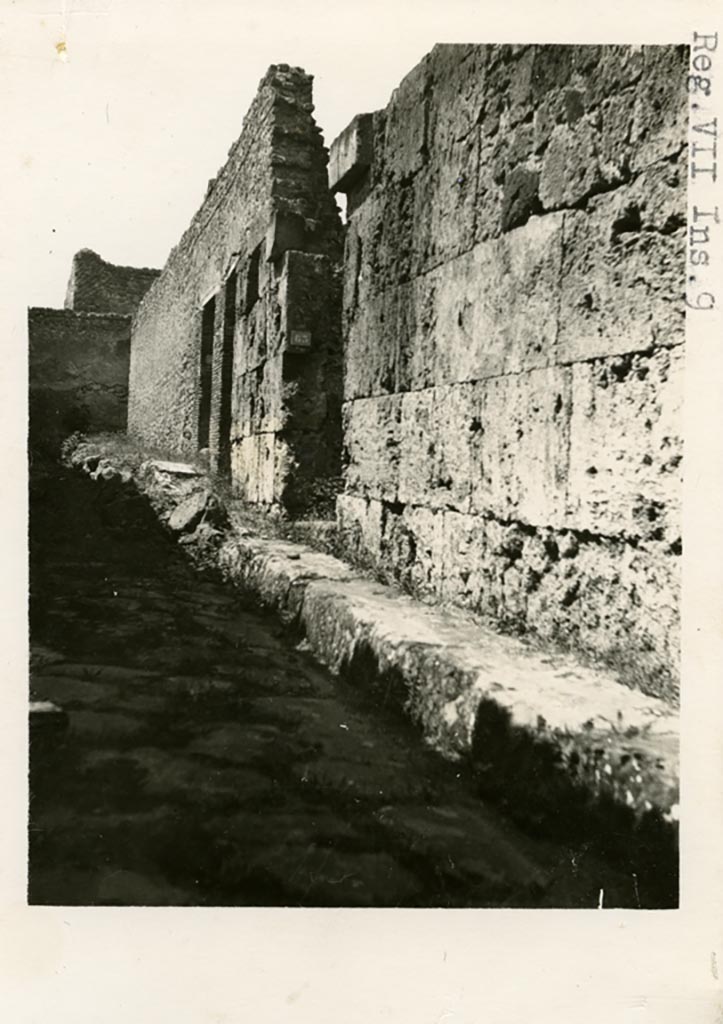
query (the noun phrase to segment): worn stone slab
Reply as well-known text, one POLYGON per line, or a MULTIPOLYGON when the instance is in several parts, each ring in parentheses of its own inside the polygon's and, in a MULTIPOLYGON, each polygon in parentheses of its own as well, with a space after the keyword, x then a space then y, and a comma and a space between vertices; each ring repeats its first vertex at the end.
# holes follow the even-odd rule
POLYGON ((348 404, 347 431, 350 458, 347 474, 348 493, 464 512, 493 513, 504 520, 514 518, 532 524, 564 525, 572 390, 572 370, 568 367, 550 367, 468 383, 459 383, 401 394, 401 422, 397 425, 395 396, 369 397, 348 404))
POLYGON ((191 495, 174 508, 168 519, 168 525, 171 530, 178 533, 191 532, 200 522, 209 505, 210 495, 207 490, 201 490, 191 495))
POLYGON ((202 476, 204 472, 203 470, 190 463, 186 463, 154 460, 149 460, 146 464, 149 468, 153 468, 159 472, 179 476, 202 476))
MULTIPOLYGON (((563 214, 532 217, 526 224, 496 240, 484 242, 407 283, 391 285, 379 293, 369 285, 369 273, 359 271, 358 293, 347 323, 345 396, 354 398, 456 382, 472 381, 550 365, 556 361, 563 214)), ((365 252, 376 220, 370 217, 354 226, 365 252)))
POLYGON ((312 579, 353 579, 359 576, 357 571, 334 557, 302 545, 252 536, 241 536, 235 531, 221 545, 218 555, 219 564, 223 572, 236 583, 242 585, 255 593, 264 604, 273 608, 284 621, 291 621, 298 616, 306 585, 312 579))
POLYGON ((571 371, 564 367, 549 367, 520 374, 497 377, 484 383, 480 421, 485 434, 480 443, 484 473, 473 476, 471 508, 478 512, 490 511, 503 520, 517 520, 529 524, 564 525, 571 398, 571 371))
POLYGON ((396 392, 406 389, 411 385, 408 370, 409 354, 414 352, 424 331, 422 324, 418 330, 419 308, 415 302, 421 289, 415 282, 402 285, 395 285, 378 295, 366 295, 347 322, 346 341, 347 356, 344 383, 345 399, 352 399, 396 392))

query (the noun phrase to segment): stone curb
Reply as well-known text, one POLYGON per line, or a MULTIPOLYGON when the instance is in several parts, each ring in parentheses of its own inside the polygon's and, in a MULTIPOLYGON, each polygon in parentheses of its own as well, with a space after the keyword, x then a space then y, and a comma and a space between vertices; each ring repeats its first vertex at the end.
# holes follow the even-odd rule
POLYGON ((361 673, 366 682, 391 680, 409 715, 420 725, 429 744, 449 759, 469 755, 475 746, 475 729, 481 706, 491 703, 503 713, 505 731, 526 733, 535 743, 555 747, 567 771, 596 796, 607 795, 638 812, 659 809, 670 821, 677 815, 678 718, 664 702, 624 686, 603 670, 583 666, 572 656, 540 651, 517 639, 498 634, 457 612, 431 608, 388 587, 368 580, 339 560, 294 543, 247 536, 228 536, 219 549, 218 562, 225 576, 253 593, 285 621, 297 625, 315 657, 336 673, 361 673))
MULTIPOLYGON (((388 586, 370 580, 341 560, 298 543, 261 537, 236 526, 217 534, 212 560, 226 578, 249 592, 300 633, 314 657, 332 671, 393 693, 433 748, 451 760, 472 756, 477 766, 496 776, 492 789, 515 792, 531 785, 559 793, 561 780, 587 804, 618 805, 638 819, 650 814, 669 823, 678 820, 678 716, 664 701, 623 686, 607 670, 581 664, 574 656, 542 649, 479 624, 462 611, 428 606, 388 586), (546 774, 556 785, 546 785, 546 774)), ((210 487, 207 477, 177 473, 172 489, 157 463, 149 474, 147 464, 134 474, 135 484, 164 518, 195 489, 210 487)))

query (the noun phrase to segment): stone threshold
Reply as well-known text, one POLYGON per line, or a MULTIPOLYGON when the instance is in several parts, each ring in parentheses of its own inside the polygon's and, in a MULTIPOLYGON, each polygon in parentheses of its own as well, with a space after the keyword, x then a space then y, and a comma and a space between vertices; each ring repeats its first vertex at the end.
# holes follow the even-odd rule
MULTIPOLYGON (((668 846, 677 830, 679 722, 676 711, 663 701, 624 686, 607 670, 581 663, 573 654, 563 654, 483 626, 462 610, 432 607, 370 579, 344 561, 300 543, 261 536, 221 515, 211 481, 193 466, 144 463, 132 478, 163 520, 184 523, 179 538, 192 556, 220 570, 224 577, 275 612, 320 663, 360 684, 377 688, 381 699, 393 698, 421 730, 428 744, 446 758, 470 762, 480 780, 481 792, 521 811, 521 817, 534 822, 543 816, 592 817, 598 827, 644 830, 649 835, 667 835, 668 846), (208 517, 198 499, 204 490, 210 498, 208 517), (185 502, 195 515, 179 515, 185 502)), ((116 468, 119 483, 127 482, 127 470, 112 459, 88 458, 88 445, 83 445, 70 460, 99 480, 110 480, 109 468, 116 468)))

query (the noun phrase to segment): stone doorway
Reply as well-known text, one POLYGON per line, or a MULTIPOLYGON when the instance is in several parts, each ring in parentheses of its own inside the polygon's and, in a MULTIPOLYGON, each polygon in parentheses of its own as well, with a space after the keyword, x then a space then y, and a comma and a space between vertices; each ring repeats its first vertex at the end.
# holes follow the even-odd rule
POLYGON ((209 448, 211 410, 213 353, 215 314, 215 295, 207 301, 203 307, 201 329, 200 390, 198 418, 198 449, 205 449, 209 448))
POLYGON ((235 269, 227 279, 224 298, 224 310, 221 363, 218 446, 218 470, 220 474, 230 478, 231 464, 231 439, 232 417, 234 352, 234 344, 236 325, 238 293, 238 273, 235 269))

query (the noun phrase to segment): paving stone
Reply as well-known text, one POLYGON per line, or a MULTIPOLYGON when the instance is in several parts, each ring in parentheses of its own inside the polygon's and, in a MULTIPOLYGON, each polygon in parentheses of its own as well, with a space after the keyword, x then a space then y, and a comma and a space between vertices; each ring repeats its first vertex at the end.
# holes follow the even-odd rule
POLYGON ((302 905, 333 906, 339 905, 380 907, 406 904, 418 898, 424 884, 387 853, 362 853, 348 854, 329 848, 311 844, 307 846, 291 846, 273 852, 263 865, 264 872, 284 886, 290 893, 289 900, 302 905))
POLYGON ((135 739, 143 734, 143 727, 137 718, 130 715, 112 711, 74 710, 69 715, 71 735, 82 734, 86 739, 90 739, 94 742, 109 742, 131 738, 135 739))
POLYGON ((411 844, 414 851, 422 852, 427 856, 433 855, 441 864, 445 863, 451 872, 460 872, 463 876, 485 879, 493 885, 508 884, 526 887, 544 887, 546 880, 543 857, 536 862, 517 847, 490 821, 486 821, 483 813, 478 809, 473 814, 462 808, 442 808, 426 805, 412 805, 399 808, 383 807, 377 814, 378 819, 396 835, 405 837, 411 844))
POLYGON ((347 798, 359 797, 366 802, 380 803, 393 799, 399 801, 420 800, 428 796, 433 786, 426 777, 410 771, 410 766, 403 761, 380 760, 372 754, 367 761, 350 758, 339 758, 326 754, 304 765, 301 781, 312 786, 319 792, 331 791, 347 798))
POLYGON ((36 697, 48 701, 53 700, 65 705, 79 704, 84 707, 89 706, 113 706, 117 698, 117 691, 112 687, 100 685, 96 682, 64 676, 43 675, 33 674, 31 678, 31 690, 36 697))
POLYGON ((99 905, 141 906, 182 906, 191 904, 192 900, 186 891, 168 884, 164 879, 152 879, 147 874, 114 868, 108 871, 99 872, 95 885, 95 893, 92 902, 99 905))
POLYGON ((187 749, 192 754, 203 754, 216 760, 245 765, 270 757, 270 751, 279 738, 279 731, 273 727, 261 726, 248 726, 241 723, 234 723, 213 728, 203 736, 190 743, 187 749))

